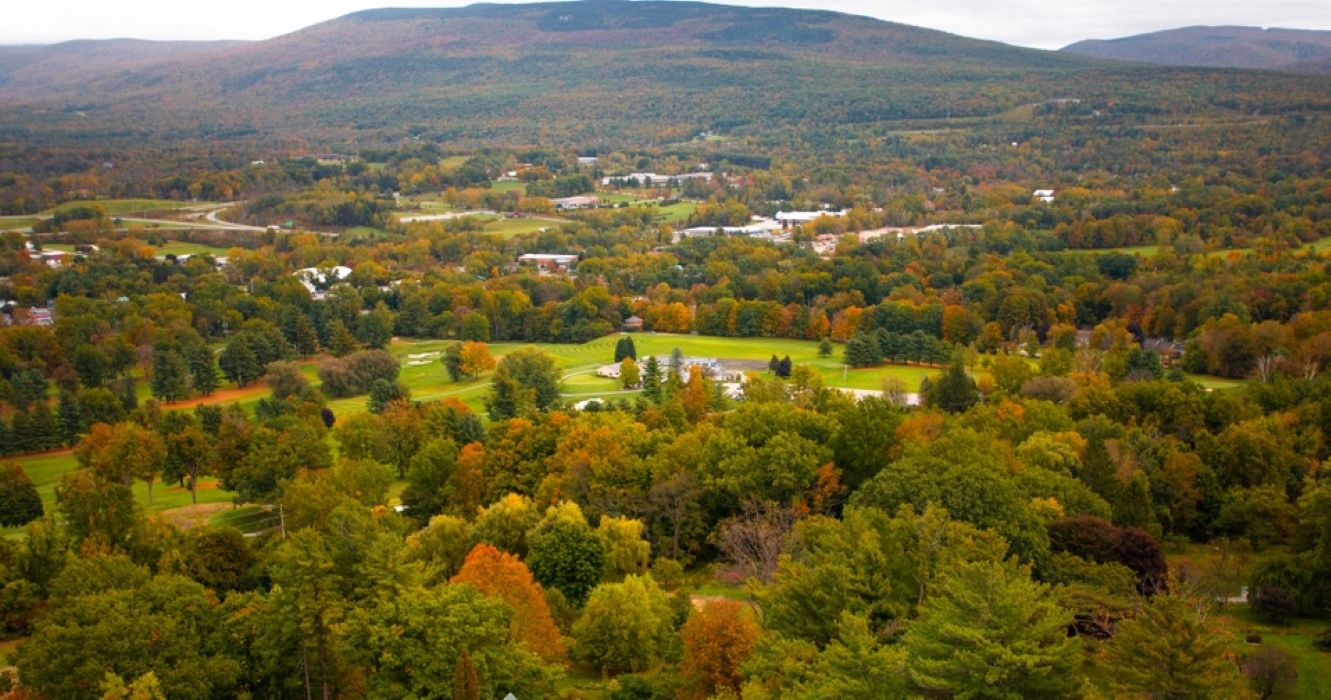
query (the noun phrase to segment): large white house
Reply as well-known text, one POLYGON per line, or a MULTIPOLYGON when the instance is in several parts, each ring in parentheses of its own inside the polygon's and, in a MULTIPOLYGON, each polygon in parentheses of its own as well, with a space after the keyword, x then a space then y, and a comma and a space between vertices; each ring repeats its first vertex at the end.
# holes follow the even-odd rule
POLYGON ((844 217, 849 213, 845 209, 837 211, 826 210, 808 211, 795 211, 787 212, 779 210, 775 216, 776 221, 780 222, 782 226, 788 228, 794 225, 802 225, 814 221, 819 218, 824 216, 837 217, 844 217))

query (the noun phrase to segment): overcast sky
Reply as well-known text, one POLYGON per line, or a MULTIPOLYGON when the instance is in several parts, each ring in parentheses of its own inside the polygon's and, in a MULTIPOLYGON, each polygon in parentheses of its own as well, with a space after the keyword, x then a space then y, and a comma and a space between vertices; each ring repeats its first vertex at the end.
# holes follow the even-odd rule
MULTIPOLYGON (((1083 38, 1109 38, 1183 26, 1231 24, 1331 30, 1331 3, 1326 0, 1145 0, 954 0, 947 2, 912 0, 724 0, 727 4, 772 5, 838 10, 975 37, 1041 48, 1057 48, 1083 38)), ((388 6, 462 6, 471 2, 451 0, 234 0, 204 3, 169 0, 0 0, 0 43, 47 43, 71 39, 127 37, 154 39, 266 39, 360 9, 388 6)))

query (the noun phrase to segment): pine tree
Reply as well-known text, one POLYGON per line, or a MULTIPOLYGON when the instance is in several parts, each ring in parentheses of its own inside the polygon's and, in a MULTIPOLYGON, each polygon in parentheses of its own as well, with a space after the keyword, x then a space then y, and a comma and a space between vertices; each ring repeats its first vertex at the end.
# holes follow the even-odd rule
POLYGON ((775 372, 777 377, 784 378, 790 378, 793 366, 790 357, 787 355, 779 361, 775 372))
POLYGON ((921 606, 918 619, 911 624, 902 640, 910 682, 927 696, 950 697, 991 697, 990 690, 1001 687, 1005 697, 1038 698, 1078 697, 1084 684, 1078 670, 1081 660, 1077 642, 1066 634, 1073 616, 1052 600, 1046 587, 1031 580, 1027 569, 1010 560, 1003 562, 963 562, 947 573, 940 587, 921 606))
POLYGON ((3 416, 0 416, 0 456, 6 456, 17 452, 17 446, 15 438, 9 423, 3 416))
POLYGON ((357 338, 371 348, 380 349, 386 347, 392 336, 393 322, 393 314, 383 302, 379 302, 372 311, 361 318, 357 330, 357 338))
POLYGON ((661 370, 658 360, 654 355, 650 355, 644 360, 641 380, 644 397, 654 403, 660 403, 662 399, 662 385, 661 370))
POLYGON ((39 451, 31 425, 31 419, 28 412, 19 410, 12 415, 10 423, 10 432, 13 437, 14 448, 9 452, 13 454, 19 454, 39 451))
POLYGON ((340 357, 349 354, 357 349, 357 344, 354 336, 340 319, 333 319, 329 325, 329 335, 328 350, 334 355, 340 357))
POLYGON ((853 367, 864 367, 879 364, 882 360, 882 354, 877 340, 872 336, 858 332, 847 341, 844 351, 844 363, 853 367))
POLYGON ((767 367, 769 372, 775 375, 778 373, 780 365, 780 361, 776 354, 772 354, 769 360, 767 367))
POLYGON ((217 389, 218 381, 216 359, 212 351, 205 343, 200 342, 187 345, 184 349, 184 355, 194 390, 203 395, 211 395, 217 389))
POLYGON ((980 400, 979 392, 975 382, 966 372, 961 362, 957 361, 951 364, 939 378, 932 390, 932 404, 946 411, 953 413, 961 413, 973 406, 980 400))
POLYGON ((70 446, 76 443, 82 427, 82 423, 78 404, 73 394, 67 391, 60 394, 57 411, 63 445, 70 446))
POLYGON ((62 443, 62 431, 58 419, 45 402, 38 402, 32 409, 30 418, 29 429, 32 433, 34 449, 40 451, 50 450, 60 447, 62 443))
POLYGON ((1179 593, 1156 596, 1133 617, 1120 623, 1113 639, 1107 646, 1103 662, 1114 691, 1125 697, 1196 698, 1247 698, 1245 685, 1235 665, 1229 660, 1227 637, 1210 618, 1208 610, 1209 602, 1179 593))
POLYGON ((229 341, 218 358, 218 362, 222 372, 229 379, 242 387, 261 376, 263 372, 255 353, 246 334, 238 334, 229 341))
POLYGON ((833 347, 829 338, 823 337, 820 342, 818 348, 818 353, 820 357, 829 357, 833 351, 833 347))
POLYGON ((173 350, 164 350, 156 353, 154 358, 152 375, 150 385, 153 396, 168 402, 173 402, 186 398, 189 393, 189 373, 187 365, 179 353, 173 350))
POLYGON ((619 363, 627 357, 637 360, 637 355, 635 346, 631 336, 623 335, 617 340, 614 356, 614 362, 619 363))

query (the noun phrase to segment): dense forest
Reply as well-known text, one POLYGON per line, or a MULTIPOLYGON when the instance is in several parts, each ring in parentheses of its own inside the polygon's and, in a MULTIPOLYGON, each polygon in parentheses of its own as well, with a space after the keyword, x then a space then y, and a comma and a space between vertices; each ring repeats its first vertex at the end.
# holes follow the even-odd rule
MULTIPOLYGON (((86 125, 25 98, 0 109, 0 698, 549 698, 631 700, 711 698, 1321 698, 1331 677, 1331 113, 1325 76, 1113 66, 828 14, 637 2, 624 14, 592 1, 562 20, 548 5, 364 12, 256 46, 194 47, 235 59, 209 68, 181 56, 177 76, 128 46, 71 79, 101 81, 89 104, 144 80, 137 104, 110 103, 86 125), (566 75, 558 95, 500 79, 513 69, 484 51, 333 65, 319 52, 298 72, 244 73, 273 52, 343 37, 350 26, 366 30, 364 48, 472 33, 480 40, 539 31, 552 55, 614 37, 580 62, 535 65, 527 76, 566 75), (249 75, 222 90, 239 108, 190 133, 188 110, 166 98, 194 71, 249 75), (425 121, 449 89, 422 100, 430 72, 465 71, 523 99, 499 110, 483 89, 425 121), (232 116, 265 114, 264 100, 300 88, 315 105, 281 128, 230 127, 232 116), (790 91, 736 117, 727 86, 751 72, 790 91), (333 100, 339 86, 398 73, 412 90, 333 100), (688 47, 678 74, 651 64, 688 47), (606 71, 639 90, 603 91, 606 71), (157 105, 161 120, 137 120, 135 110, 157 105), (536 104, 550 120, 513 116, 536 104), (895 70, 915 77, 885 93, 895 70), (674 102, 702 101, 682 120, 674 102)), ((0 84, 15 95, 65 57, 29 55, 0 84)))

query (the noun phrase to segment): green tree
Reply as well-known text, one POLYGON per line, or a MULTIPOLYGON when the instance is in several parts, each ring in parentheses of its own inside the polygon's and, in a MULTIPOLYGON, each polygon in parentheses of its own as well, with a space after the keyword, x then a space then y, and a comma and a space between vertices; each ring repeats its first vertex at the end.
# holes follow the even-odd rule
POLYGON ((651 355, 644 359, 641 380, 644 397, 653 403, 660 403, 663 397, 661 368, 656 356, 651 355))
POLYGON ((626 358, 638 359, 637 351, 632 337, 628 335, 623 335, 617 340, 614 356, 614 362, 619 363, 626 358))
POLYGON ((49 611, 38 621, 32 638, 19 649, 16 660, 26 687, 46 697, 88 697, 88 690, 99 686, 108 674, 122 678, 138 678, 152 672, 159 680, 162 693, 171 698, 207 698, 234 694, 244 669, 217 636, 221 620, 217 606, 200 584, 176 575, 152 576, 131 566, 123 575, 107 575, 106 566, 125 567, 127 560, 103 557, 89 561, 77 561, 54 583, 61 595, 53 595, 49 611))
POLYGON ((628 576, 622 583, 604 584, 592 591, 582 614, 574 624, 573 635, 576 640, 574 656, 605 673, 614 673, 643 671, 663 662, 671 655, 678 641, 674 629, 674 614, 668 598, 650 576, 628 576))
POLYGON ((1030 580, 1029 569, 1010 561, 958 562, 944 573, 940 584, 919 610, 919 617, 909 627, 902 641, 911 683, 927 696, 982 698, 1077 698, 1085 684, 1078 671, 1081 655, 1076 641, 1066 633, 1073 617, 1051 600, 1047 587, 1030 580))
POLYGON ((7 527, 22 526, 43 516, 42 502, 34 484, 20 465, 13 463, 0 464, 0 526, 7 527))
POLYGON ((829 338, 823 337, 820 341, 818 348, 818 353, 819 357, 830 357, 834 348, 829 338))
POLYGON ((1172 592, 1143 602, 1136 614, 1120 623, 1113 638, 1106 646, 1103 664, 1115 693, 1131 697, 1236 699, 1247 697, 1245 685, 1238 669, 1228 656, 1228 638, 1211 617, 1209 603, 1182 592, 1172 592))
POLYGON ((454 342, 445 347, 441 360, 451 381, 456 382, 460 380, 464 374, 462 368, 463 361, 462 354, 462 342, 454 342))
POLYGON ((929 403, 951 413, 962 413, 978 403, 980 396, 975 382, 967 373, 963 365, 958 361, 954 361, 943 373, 932 387, 930 394, 927 398, 929 403))
POLYGON ((356 338, 372 349, 384 349, 391 339, 394 322, 392 313, 383 302, 379 302, 369 313, 361 317, 357 325, 356 338))
POLYGON ((844 363, 853 367, 863 367, 879 364, 883 359, 878 341, 873 336, 862 333, 857 333, 847 340, 844 351, 844 363))
POLYGON ((491 390, 486 400, 487 409, 492 420, 501 420, 518 416, 533 411, 544 411, 559 399, 559 372, 554 358, 534 347, 526 347, 507 354, 500 360, 493 376, 491 390))
POLYGON ((218 385, 217 366, 217 360, 209 346, 201 341, 184 344, 182 348, 182 353, 188 368, 194 391, 205 396, 213 394, 218 385))
POLYGON ((391 402, 408 400, 410 395, 409 390, 404 384, 379 378, 370 383, 367 401, 367 410, 372 414, 378 415, 383 413, 391 402))
POLYGON ((447 438, 439 438, 425 444, 413 457, 406 472, 407 485, 401 496, 402 502, 411 516, 423 522, 444 511, 450 502, 453 486, 453 480, 457 467, 458 450, 454 442, 447 438))
POLYGON ((621 386, 625 389, 631 389, 638 386, 640 379, 640 374, 638 366, 632 357, 625 357, 620 364, 620 376, 621 386))
POLYGON ((328 350, 335 356, 340 357, 350 354, 359 348, 354 336, 341 319, 333 319, 328 325, 328 350))
POLYGON ((172 350, 155 352, 150 386, 153 396, 168 402, 178 401, 188 397, 190 376, 187 364, 180 354, 172 350))
POLYGON ((463 319, 458 337, 464 341, 490 342, 491 338, 489 318, 483 313, 478 311, 471 311, 463 319))
POLYGON ((561 520, 539 526, 528 538, 528 553, 526 561, 533 575, 542 586, 559 589, 572 604, 579 605, 587 598, 588 593, 601 579, 605 558, 602 542, 586 523, 561 520))
POLYGON ((263 375, 262 368, 246 334, 237 334, 227 343, 218 359, 218 363, 223 374, 239 386, 244 386, 263 375))

